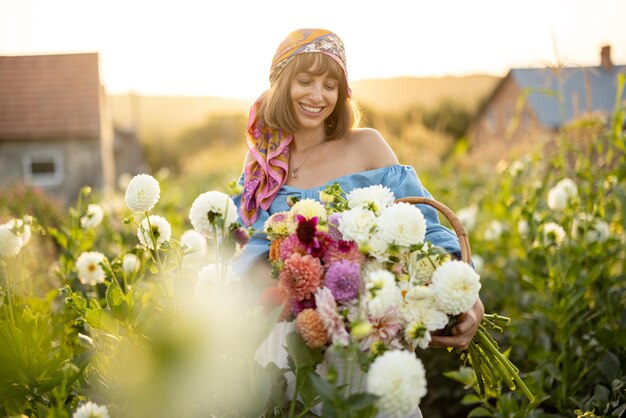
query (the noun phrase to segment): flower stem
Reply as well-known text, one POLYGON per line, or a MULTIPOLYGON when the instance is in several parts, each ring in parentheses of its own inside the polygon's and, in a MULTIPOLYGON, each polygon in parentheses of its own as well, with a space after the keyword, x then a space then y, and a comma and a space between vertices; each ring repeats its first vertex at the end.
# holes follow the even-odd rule
POLYGON ((12 296, 11 285, 9 276, 6 262, 4 261, 0 261, 0 263, 4 272, 4 275, 7 287, 7 296, 9 308, 9 313, 13 327, 15 327, 14 308, 13 309, 12 296))
POLYGON ((535 400, 534 396, 519 376, 519 370, 496 348, 497 344, 481 324, 474 338, 474 342, 483 352, 486 357, 489 361, 491 371, 496 372, 499 377, 502 378, 509 388, 513 390, 518 386, 531 403, 535 400))

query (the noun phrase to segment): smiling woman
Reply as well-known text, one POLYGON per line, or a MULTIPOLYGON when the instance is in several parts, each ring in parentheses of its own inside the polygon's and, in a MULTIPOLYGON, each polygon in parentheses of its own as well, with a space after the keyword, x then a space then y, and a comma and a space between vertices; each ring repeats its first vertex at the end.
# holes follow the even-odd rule
MULTIPOLYGON (((251 108, 246 138, 248 150, 241 181, 244 186, 242 195, 235 199, 241 221, 257 231, 234 266, 240 277, 244 277, 248 284, 261 290, 276 286, 276 281, 271 278, 268 256, 271 244, 263 233, 265 222, 274 214, 289 210, 288 202, 295 199, 306 205, 319 205, 320 193, 328 184, 335 183, 347 193, 355 189, 377 185, 387 188, 397 199, 409 196, 430 196, 422 186, 413 168, 399 164, 397 157, 381 135, 373 129, 358 128, 359 112, 352 99, 348 81, 344 45, 338 36, 324 29, 302 29, 293 32, 281 43, 274 57, 270 74, 271 88, 262 95, 251 108)), ((470 310, 466 312, 453 330, 453 336, 433 336, 431 344, 465 348, 476 332, 483 313, 482 303, 478 299, 470 310)), ((460 254, 459 242, 455 234, 440 224, 433 208, 421 204, 419 209, 424 215, 426 240, 450 253, 460 254)), ((285 337, 291 327, 280 325, 264 346, 263 352, 281 367, 286 367, 281 360, 285 337)), ((413 402, 414 411, 408 416, 421 417, 417 404, 413 402)), ((315 302, 310 298, 303 302, 315 307, 315 302)), ((298 313, 296 323, 302 318, 298 313)), ((295 280, 305 280, 298 276, 295 280)))

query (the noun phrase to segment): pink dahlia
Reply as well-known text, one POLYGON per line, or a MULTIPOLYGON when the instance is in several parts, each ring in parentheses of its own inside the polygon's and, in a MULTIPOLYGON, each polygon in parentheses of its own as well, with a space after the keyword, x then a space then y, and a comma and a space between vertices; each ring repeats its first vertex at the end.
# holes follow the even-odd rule
POLYGON ((370 348, 371 345, 378 342, 384 343, 389 348, 402 348, 399 339, 396 337, 403 327, 401 318, 396 309, 389 309, 382 315, 375 317, 370 317, 370 322, 373 328, 373 332, 369 336, 362 340, 360 344, 362 350, 366 350, 370 348))
POLYGON ((321 283, 322 276, 324 271, 319 259, 313 257, 309 255, 303 256, 297 253, 293 253, 285 262, 284 267, 279 276, 280 283, 286 288, 289 293, 291 299, 299 301, 307 298, 317 290, 321 283))
POLYGON ((360 265, 357 263, 353 263, 343 260, 330 264, 325 276, 324 285, 328 287, 337 301, 349 301, 356 298, 358 292, 360 280, 360 265))
POLYGON ((304 244, 298 239, 297 235, 293 234, 281 241, 280 246, 280 257, 284 262, 288 259, 294 254, 307 255, 307 250, 304 244))
POLYGON ((323 257, 324 262, 327 264, 337 261, 344 260, 354 263, 362 264, 364 260, 363 254, 359 250, 358 245, 353 241, 339 240, 335 240, 330 242, 323 257))
POLYGON ((304 299, 300 301, 294 300, 291 301, 292 311, 295 317, 296 316, 301 312, 306 309, 316 309, 316 302, 314 298, 310 297, 311 298, 304 299))
POLYGON ((317 311, 324 324, 330 338, 333 342, 344 346, 349 344, 349 336, 342 318, 337 311, 337 304, 331 292, 326 286, 317 290, 315 295, 315 299, 317 307, 317 311))

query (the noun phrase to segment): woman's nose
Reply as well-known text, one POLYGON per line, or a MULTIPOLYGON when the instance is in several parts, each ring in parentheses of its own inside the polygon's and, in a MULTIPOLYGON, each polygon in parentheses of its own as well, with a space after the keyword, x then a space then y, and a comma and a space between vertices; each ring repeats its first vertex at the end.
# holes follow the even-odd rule
POLYGON ((322 98, 322 83, 313 83, 312 86, 310 93, 309 93, 311 98, 317 100, 321 100, 322 98))

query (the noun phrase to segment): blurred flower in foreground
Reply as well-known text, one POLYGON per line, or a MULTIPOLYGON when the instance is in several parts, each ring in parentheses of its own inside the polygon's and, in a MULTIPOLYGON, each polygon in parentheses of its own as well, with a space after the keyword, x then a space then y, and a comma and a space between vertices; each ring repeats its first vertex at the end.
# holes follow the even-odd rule
POLYGON ((158 181, 153 177, 147 174, 141 174, 136 176, 129 182, 125 195, 125 201, 127 206, 132 210, 136 212, 144 212, 152 209, 159 200, 160 196, 160 187, 158 181))
POLYGON ((100 406, 90 401, 78 408, 73 414, 72 418, 108 418, 110 417, 106 406, 100 406))
POLYGON ((87 210, 86 214, 80 219, 81 225, 83 228, 90 229, 96 228, 103 220, 103 209, 99 205, 95 204, 89 204, 87 210))
POLYGON ((84 284, 95 285, 104 282, 105 278, 105 274, 100 264, 105 258, 104 254, 97 252, 82 252, 76 261, 76 267, 78 271, 78 275, 80 282, 84 284))
POLYGON ((22 239, 15 234, 12 230, 11 224, 6 224, 0 225, 0 257, 9 257, 16 256, 19 252, 22 246, 22 239))
POLYGON ((427 385, 423 364, 412 352, 395 350, 386 352, 374 361, 367 375, 367 391, 380 397, 376 402, 381 413, 390 418, 402 418, 411 416, 416 410, 422 397, 426 395, 427 385))
POLYGON ((126 276, 131 276, 139 270, 140 265, 140 261, 136 255, 131 253, 128 253, 123 256, 123 270, 126 276))
POLYGON ((194 201, 190 209, 189 218, 194 229, 206 237, 210 237, 215 233, 219 233, 225 230, 228 230, 231 225, 237 221, 237 209, 232 199, 224 193, 216 191, 210 191, 200 194, 194 201))
POLYGON ((222 277, 216 264, 211 264, 202 268, 199 272, 195 288, 196 296, 198 300, 204 300, 213 296, 214 296, 214 290, 218 287, 233 283, 239 280, 238 276, 233 271, 230 266, 227 267, 222 277))
POLYGON ((153 238, 153 236, 158 248, 158 245, 171 239, 171 227, 168 221, 163 217, 156 215, 151 215, 143 219, 137 233, 138 238, 141 244, 151 249, 155 249, 153 238))

